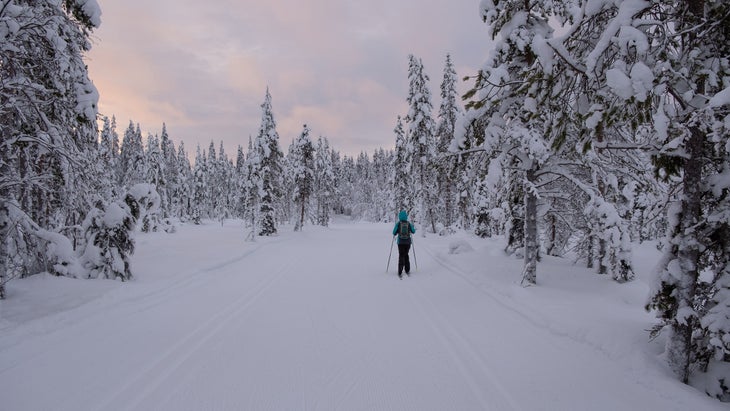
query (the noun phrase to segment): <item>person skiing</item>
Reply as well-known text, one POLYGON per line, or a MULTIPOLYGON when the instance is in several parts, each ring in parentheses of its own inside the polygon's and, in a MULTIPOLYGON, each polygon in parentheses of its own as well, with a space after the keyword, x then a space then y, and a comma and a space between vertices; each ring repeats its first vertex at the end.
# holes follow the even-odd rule
POLYGON ((398 237, 397 241, 399 254, 398 273, 399 278, 402 279, 402 272, 405 268, 406 275, 410 275, 410 270, 409 251, 412 243, 411 234, 415 234, 416 231, 414 225, 408 221, 408 215, 405 210, 401 210, 399 214, 399 221, 395 223, 393 230, 393 235, 398 237))

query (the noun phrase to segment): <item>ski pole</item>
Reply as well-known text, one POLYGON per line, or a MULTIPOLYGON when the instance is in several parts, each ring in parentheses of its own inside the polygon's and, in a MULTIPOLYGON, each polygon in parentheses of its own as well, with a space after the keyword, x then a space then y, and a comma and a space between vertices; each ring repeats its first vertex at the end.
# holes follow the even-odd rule
POLYGON ((388 272, 390 260, 391 260, 393 244, 394 243, 395 235, 394 235, 392 239, 389 256, 387 265, 386 269, 386 273, 388 272))
POLYGON ((414 242, 412 237, 411 239, 412 247, 413 251, 415 267, 416 271, 418 270, 416 254, 415 249, 415 240, 414 242))

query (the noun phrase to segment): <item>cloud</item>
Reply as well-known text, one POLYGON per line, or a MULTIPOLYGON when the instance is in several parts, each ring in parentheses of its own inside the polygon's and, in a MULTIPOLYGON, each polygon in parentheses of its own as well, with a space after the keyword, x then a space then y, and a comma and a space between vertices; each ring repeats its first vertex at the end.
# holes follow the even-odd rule
POLYGON ((478 2, 455 2, 448 0, 374 0, 367 2, 344 2, 337 0, 279 0, 275 2, 222 0, 204 2, 188 0, 128 0, 123 2, 99 0, 103 12, 101 28, 96 32, 98 39, 89 56, 90 74, 101 94, 100 109, 105 114, 115 114, 120 125, 131 119, 157 133, 165 121, 172 139, 184 141, 189 151, 197 144, 207 147, 211 139, 224 142, 229 156, 238 144, 247 145, 248 135, 256 135, 261 116, 260 106, 267 86, 271 89, 274 110, 283 149, 301 132, 302 123, 310 125, 313 135, 327 135, 335 148, 352 155, 379 147, 392 148, 394 143, 393 129, 396 117, 406 111, 407 77, 407 55, 412 53, 422 58, 431 80, 434 110, 438 108, 439 87, 445 54, 450 52, 461 77, 474 73, 488 52, 489 40, 477 11, 478 2))

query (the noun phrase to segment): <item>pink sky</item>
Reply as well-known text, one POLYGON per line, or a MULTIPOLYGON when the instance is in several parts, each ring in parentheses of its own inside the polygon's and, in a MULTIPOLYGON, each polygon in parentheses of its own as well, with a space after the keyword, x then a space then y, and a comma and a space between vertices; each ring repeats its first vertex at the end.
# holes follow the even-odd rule
MULTIPOLYGON (((238 145, 247 146, 248 136, 256 136, 266 87, 270 88, 281 148, 285 151, 306 122, 314 138, 325 135, 342 154, 355 155, 363 150, 371 154, 378 147, 393 148, 395 119, 407 111, 407 57, 410 53, 422 58, 429 77, 435 116, 439 102, 439 90, 446 52, 451 54, 460 78, 474 74, 488 53, 489 37, 478 13, 479 0, 381 0, 359 1, 333 0, 206 0, 98 0, 103 12, 101 27, 94 32, 95 44, 87 59, 91 78, 100 91, 100 113, 117 118, 118 132, 122 135, 130 120, 140 124, 145 133, 159 133, 164 121, 172 139, 177 143, 184 141, 188 152, 194 152, 197 143, 206 149, 212 139, 218 147, 221 140, 232 158, 238 145)), ((460 92, 466 91, 468 85, 461 83, 460 92)))

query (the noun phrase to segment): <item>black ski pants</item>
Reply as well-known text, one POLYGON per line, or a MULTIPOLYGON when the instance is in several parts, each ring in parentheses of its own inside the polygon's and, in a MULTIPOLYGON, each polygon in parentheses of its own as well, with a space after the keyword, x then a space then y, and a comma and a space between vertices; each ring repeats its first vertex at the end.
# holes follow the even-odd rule
POLYGON ((398 244, 399 257, 398 268, 398 274, 401 275, 404 268, 407 275, 410 271, 409 250, 412 244, 408 243, 409 244, 398 244))

